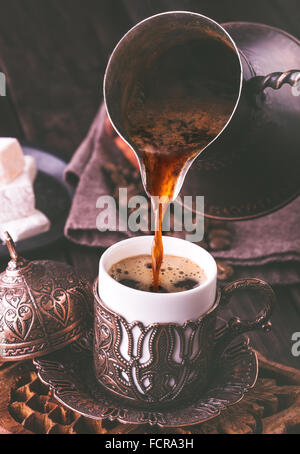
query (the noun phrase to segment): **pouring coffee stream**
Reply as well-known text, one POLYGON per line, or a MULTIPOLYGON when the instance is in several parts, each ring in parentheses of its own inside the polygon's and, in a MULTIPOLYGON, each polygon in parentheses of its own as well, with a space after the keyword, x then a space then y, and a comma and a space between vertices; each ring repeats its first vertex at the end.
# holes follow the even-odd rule
POLYGON ((124 136, 139 158, 142 178, 146 192, 151 199, 155 217, 155 234, 152 250, 153 290, 158 291, 159 281, 159 274, 163 258, 162 223, 168 204, 177 197, 189 167, 202 150, 217 137, 229 121, 238 99, 240 86, 240 64, 231 43, 212 38, 206 34, 199 36, 194 34, 173 45, 163 46, 159 51, 149 54, 145 61, 144 70, 139 70, 129 81, 121 103, 121 112, 124 136), (228 69, 220 73, 217 69, 219 64, 228 69))

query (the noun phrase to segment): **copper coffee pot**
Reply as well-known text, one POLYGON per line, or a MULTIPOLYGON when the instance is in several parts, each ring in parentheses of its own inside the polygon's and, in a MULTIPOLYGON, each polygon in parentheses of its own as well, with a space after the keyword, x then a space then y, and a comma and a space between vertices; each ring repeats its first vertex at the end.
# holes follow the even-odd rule
MULTIPOLYGON (((221 25, 202 15, 189 12, 167 12, 149 18, 136 25, 123 37, 111 55, 104 79, 104 94, 107 111, 111 121, 117 132, 129 146, 135 151, 126 134, 125 123, 130 96, 140 85, 145 73, 149 72, 162 53, 177 45, 194 40, 215 40, 232 49, 232 61, 222 60, 222 55, 210 55, 208 65, 208 52, 204 52, 200 61, 209 68, 207 76, 212 84, 223 79, 236 91, 236 103, 224 129, 199 155, 192 166, 193 159, 186 168, 179 185, 182 195, 205 195, 205 215, 211 218, 233 220, 254 218, 278 209, 296 197, 300 192, 299 168, 300 154, 298 150, 300 138, 300 71, 293 68, 300 68, 300 41, 283 31, 266 25, 242 22, 234 22, 221 25), (188 177, 184 178, 190 166, 188 177)), ((144 94, 142 89, 136 103, 142 103, 144 94)), ((141 168, 144 180, 142 158, 137 154, 141 168)), ((189 71, 193 71, 193 61, 189 71)))

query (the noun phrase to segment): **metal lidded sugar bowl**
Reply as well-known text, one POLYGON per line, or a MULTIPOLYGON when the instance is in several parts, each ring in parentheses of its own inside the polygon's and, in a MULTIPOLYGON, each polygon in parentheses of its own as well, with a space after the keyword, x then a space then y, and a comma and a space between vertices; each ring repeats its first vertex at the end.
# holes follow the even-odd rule
POLYGON ((78 339, 86 331, 89 314, 89 307, 88 303, 91 296, 90 285, 85 281, 77 277, 72 267, 64 263, 47 260, 37 261, 30 261, 18 256, 14 243, 10 236, 6 232, 6 243, 10 253, 11 259, 5 271, 0 274, 0 360, 5 362, 28 359, 44 355, 59 349, 78 339))

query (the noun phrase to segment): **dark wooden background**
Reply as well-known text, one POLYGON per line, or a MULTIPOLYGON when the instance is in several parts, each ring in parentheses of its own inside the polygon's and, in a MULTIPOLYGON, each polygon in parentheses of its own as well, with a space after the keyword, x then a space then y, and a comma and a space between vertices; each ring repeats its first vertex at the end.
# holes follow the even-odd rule
MULTIPOLYGON (((222 0, 182 0, 122 0, 0 0, 0 70, 6 74, 8 85, 8 97, 0 97, 0 136, 15 136, 22 140, 69 159, 85 135, 102 98, 102 79, 108 56, 119 39, 133 25, 149 15, 168 10, 188 10, 202 13, 220 22, 233 21, 256 21, 279 27, 300 38, 300 0, 222 0)), ((291 337, 294 332, 300 332, 300 286, 276 288, 279 304, 273 319, 274 329, 269 336, 258 334, 252 336, 253 344, 268 358, 300 368, 300 359, 291 355, 291 337)), ((100 251, 76 246, 64 240, 58 244, 34 254, 34 258, 48 258, 67 261, 75 266, 77 270, 92 279, 96 276, 100 251)), ((245 296, 233 304, 228 314, 239 311, 242 316, 251 316, 254 312, 254 304, 245 296)))

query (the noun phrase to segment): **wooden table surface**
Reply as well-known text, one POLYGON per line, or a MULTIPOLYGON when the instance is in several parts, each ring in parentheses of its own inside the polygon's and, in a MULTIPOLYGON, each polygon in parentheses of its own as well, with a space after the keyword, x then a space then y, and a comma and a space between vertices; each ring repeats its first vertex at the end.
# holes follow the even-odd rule
MULTIPOLYGON (((220 22, 239 20, 262 22, 282 28, 300 38, 300 5, 298 0, 222 1, 138 1, 108 1, 50 0, 41 2, 33 0, 0 1, 0 69, 7 75, 8 97, 0 97, 0 136, 14 136, 68 159, 84 137, 102 98, 101 88, 103 73, 109 54, 118 40, 130 26, 147 16, 165 10, 184 9, 204 13, 220 22)), ((275 288, 278 298, 278 306, 273 318, 273 332, 268 335, 257 333, 251 336, 255 348, 268 358, 300 369, 300 359, 291 355, 292 334, 300 331, 300 286, 282 287, 275 288)), ((90 279, 95 278, 101 251, 77 246, 63 239, 57 244, 34 254, 34 258, 56 259, 70 263, 81 273, 90 279)), ((253 316, 254 304, 245 296, 234 302, 227 314, 238 312, 242 317, 253 316)))

